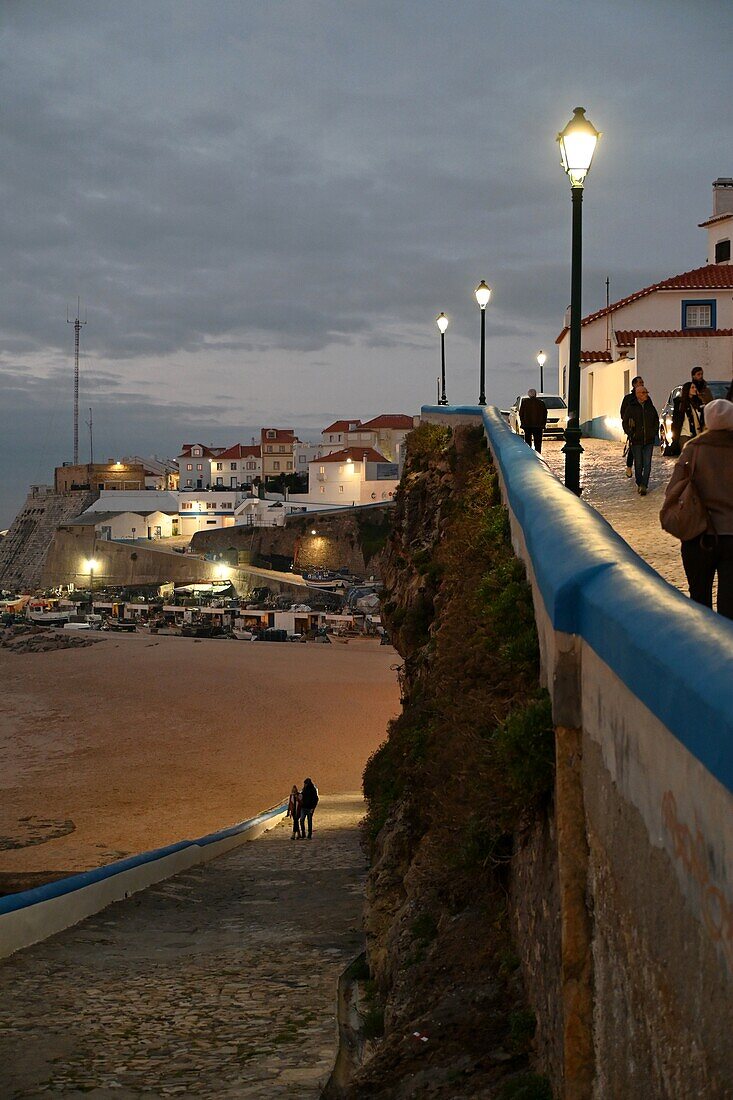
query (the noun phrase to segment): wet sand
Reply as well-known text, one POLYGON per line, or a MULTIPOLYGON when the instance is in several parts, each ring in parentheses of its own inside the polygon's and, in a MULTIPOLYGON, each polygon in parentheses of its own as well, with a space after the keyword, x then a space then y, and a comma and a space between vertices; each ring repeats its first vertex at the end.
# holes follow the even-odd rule
POLYGON ((364 639, 326 645, 255 643, 140 635, 107 635, 88 648, 29 654, 0 654, 0 892, 69 872, 101 865, 122 857, 229 826, 285 799, 292 784, 310 774, 323 793, 359 789, 365 760, 385 737, 387 721, 399 711, 399 692, 393 667, 400 659, 393 649, 364 639))

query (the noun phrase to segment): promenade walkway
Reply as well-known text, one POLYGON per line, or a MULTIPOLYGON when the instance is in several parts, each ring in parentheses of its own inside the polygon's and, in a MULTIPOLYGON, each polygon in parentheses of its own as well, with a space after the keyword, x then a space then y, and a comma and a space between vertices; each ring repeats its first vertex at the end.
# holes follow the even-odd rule
POLYGON ((107 909, 83 923, 0 963, 0 1097, 131 1097, 154 1096, 267 1098, 296 1096, 301 1100, 316 1098, 333 1065, 336 1049, 335 1005, 338 974, 361 949, 361 901, 365 868, 356 827, 364 809, 360 793, 323 798, 315 815, 313 840, 291 841, 289 822, 207 865, 193 869, 107 909))
MULTIPOLYGON (((581 458, 581 472, 582 498, 602 514, 623 539, 666 580, 686 595, 688 590, 680 555, 680 542, 663 531, 659 523, 659 514, 667 484, 674 468, 674 459, 663 459, 655 448, 648 496, 638 496, 634 479, 627 479, 624 473, 623 444, 604 440, 583 438, 584 453, 581 458)), ((562 453, 563 441, 545 440, 543 444, 543 456, 554 473, 563 480, 565 457, 562 453)))

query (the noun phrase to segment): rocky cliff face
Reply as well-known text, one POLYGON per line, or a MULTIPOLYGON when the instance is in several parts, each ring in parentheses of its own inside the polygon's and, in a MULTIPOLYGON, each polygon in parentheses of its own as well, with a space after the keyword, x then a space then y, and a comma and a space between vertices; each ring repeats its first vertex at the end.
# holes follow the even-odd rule
MULTIPOLYGON (((45 565, 58 526, 76 517, 98 497, 98 493, 81 491, 58 493, 46 486, 32 488, 23 506, 13 522, 5 539, 0 541, 0 587, 13 591, 34 590, 42 581, 45 565)), ((77 562, 73 568, 79 569, 77 562)))
POLYGON ((364 786, 369 808, 364 835, 372 856, 366 903, 367 950, 373 1002, 367 1023, 373 1034, 384 1033, 348 1094, 354 1097, 551 1097, 546 1068, 558 1079, 557 961, 552 828, 553 735, 548 698, 538 685, 538 655, 531 595, 507 539, 507 521, 480 431, 423 425, 412 434, 384 568, 386 594, 382 613, 402 659, 403 711, 365 770, 364 786))

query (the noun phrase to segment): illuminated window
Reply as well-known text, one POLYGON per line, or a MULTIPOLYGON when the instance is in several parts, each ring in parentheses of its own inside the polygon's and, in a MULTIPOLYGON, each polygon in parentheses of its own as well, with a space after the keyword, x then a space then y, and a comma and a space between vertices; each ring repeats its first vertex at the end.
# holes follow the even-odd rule
POLYGON ((203 465, 198 463, 196 467, 197 471, 202 471, 203 469, 203 465))
POLYGON ((321 474, 325 474, 325 466, 321 465, 320 467, 319 465, 319 473, 321 474))
POLYGON ((325 488, 324 486, 320 486, 320 493, 323 494, 325 493, 325 488))
POLYGON ((187 471, 192 471, 193 469, 193 464, 189 463, 186 467, 187 471))

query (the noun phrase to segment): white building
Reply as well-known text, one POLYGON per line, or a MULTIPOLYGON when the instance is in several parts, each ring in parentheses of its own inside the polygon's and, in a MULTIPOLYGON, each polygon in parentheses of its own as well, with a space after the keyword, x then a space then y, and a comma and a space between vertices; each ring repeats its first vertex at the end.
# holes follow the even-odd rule
POLYGON ((261 481, 263 472, 261 446, 257 444, 247 445, 237 444, 210 458, 210 484, 213 489, 250 487, 255 481, 261 481))
POLYGON ((177 459, 179 470, 179 489, 209 489, 211 482, 211 461, 228 448, 222 447, 212 447, 199 443, 183 444, 181 452, 177 459))
POLYGON ((182 492, 178 494, 179 504, 178 510, 180 535, 190 537, 199 531, 232 526, 235 524, 235 511, 242 500, 242 493, 234 488, 226 491, 182 492))
MULTIPOLYGON (((581 319, 581 387, 580 418, 586 435, 622 439, 619 409, 624 394, 629 391, 632 377, 642 375, 659 410, 674 387, 689 380, 692 366, 703 366, 707 381, 730 381, 733 356, 733 268, 730 261, 730 239, 733 228, 733 179, 717 179, 713 185, 713 216, 700 224, 708 234, 707 265, 657 282, 581 319)), ((569 349, 569 330, 566 324, 556 340, 559 350, 559 392, 566 396, 569 349)))
POLYGON ((399 480, 398 465, 389 461, 381 454, 369 446, 363 447, 347 447, 309 462, 309 490, 307 498, 290 496, 293 502, 313 501, 319 504, 349 506, 387 501, 393 499, 399 480))

